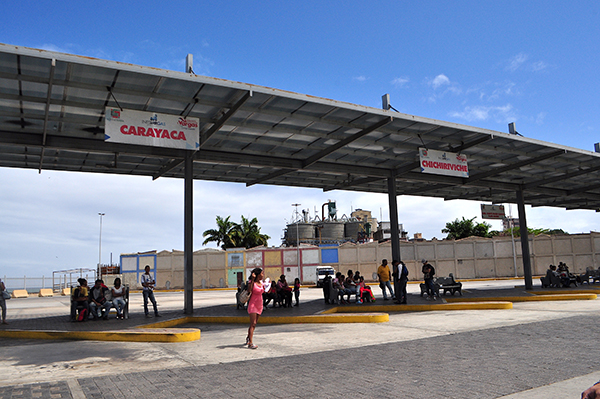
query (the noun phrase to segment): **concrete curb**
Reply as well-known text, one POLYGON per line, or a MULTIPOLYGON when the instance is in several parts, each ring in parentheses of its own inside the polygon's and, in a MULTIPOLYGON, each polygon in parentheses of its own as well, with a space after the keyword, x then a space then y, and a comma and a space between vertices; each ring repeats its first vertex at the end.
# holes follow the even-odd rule
MULTIPOLYGON (((348 314, 328 314, 323 313, 316 315, 294 316, 261 316, 257 324, 305 324, 328 323, 380 323, 389 321, 389 315, 385 313, 368 312, 370 313, 348 314)), ((142 328, 167 328, 180 325, 192 323, 205 324, 248 324, 249 320, 248 316, 190 316, 147 325, 142 328)))
POLYGON ((142 328, 127 330, 101 331, 59 331, 37 330, 0 330, 0 337, 5 338, 32 339, 73 340, 119 341, 134 342, 186 342, 200 340, 200 330, 191 328, 169 329, 150 328, 142 327, 142 328))
POLYGON ((550 301, 579 300, 592 300, 597 299, 597 295, 592 293, 585 294, 567 294, 553 295, 543 294, 527 296, 496 297, 490 297, 468 298, 462 297, 450 298, 444 299, 449 303, 483 302, 499 301, 520 302, 550 301))
POLYGON ((455 303, 451 304, 447 303, 418 304, 412 305, 372 305, 367 307, 355 306, 346 306, 329 309, 323 312, 327 314, 334 313, 358 313, 362 311, 377 312, 411 312, 434 311, 465 310, 479 310, 502 309, 512 309, 513 307, 512 303, 508 301, 499 301, 497 298, 495 301, 460 303, 455 303))
POLYGON ((600 294, 600 289, 596 288, 592 288, 594 289, 573 289, 572 291, 570 288, 567 294, 564 290, 554 290, 534 291, 527 291, 527 293, 535 295, 557 295, 580 294, 600 294))

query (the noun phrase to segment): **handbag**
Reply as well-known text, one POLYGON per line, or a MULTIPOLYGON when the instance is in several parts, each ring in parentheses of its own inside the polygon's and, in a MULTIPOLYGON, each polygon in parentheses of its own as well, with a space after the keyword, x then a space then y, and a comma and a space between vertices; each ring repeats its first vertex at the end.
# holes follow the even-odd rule
POLYGON ((247 289, 242 289, 239 295, 239 301, 241 304, 245 304, 249 301, 251 294, 247 289))
POLYGON ((2 297, 6 300, 11 299, 11 295, 8 291, 4 290, 3 292, 2 290, 2 297))

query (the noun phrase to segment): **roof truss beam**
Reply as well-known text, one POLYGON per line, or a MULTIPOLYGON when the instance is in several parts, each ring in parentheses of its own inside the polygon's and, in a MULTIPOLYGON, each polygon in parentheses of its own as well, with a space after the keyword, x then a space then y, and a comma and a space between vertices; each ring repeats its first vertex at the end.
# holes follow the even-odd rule
MULTIPOLYGON (((302 161, 302 167, 299 169, 303 169, 315 163, 319 160, 341 148, 380 128, 388 124, 393 121, 393 117, 388 117, 358 132, 343 140, 341 140, 337 143, 302 161)), ((247 186, 251 186, 255 184, 259 184, 277 177, 284 175, 293 171, 294 170, 281 170, 272 173, 266 176, 247 183, 247 186)))

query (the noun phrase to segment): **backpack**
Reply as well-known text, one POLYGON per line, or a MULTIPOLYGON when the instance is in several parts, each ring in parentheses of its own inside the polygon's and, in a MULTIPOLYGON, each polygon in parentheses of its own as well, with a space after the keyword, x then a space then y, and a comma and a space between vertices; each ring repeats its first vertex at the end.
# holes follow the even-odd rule
POLYGON ((406 276, 406 278, 409 274, 409 272, 405 264, 402 264, 402 270, 401 274, 402 276, 406 276))
POLYGON ((86 307, 79 312, 78 318, 77 316, 77 321, 83 321, 87 320, 88 314, 88 310, 86 307))
POLYGON ((238 302, 243 305, 247 303, 250 299, 251 293, 248 289, 248 285, 244 283, 240 286, 240 288, 238 298, 238 302))

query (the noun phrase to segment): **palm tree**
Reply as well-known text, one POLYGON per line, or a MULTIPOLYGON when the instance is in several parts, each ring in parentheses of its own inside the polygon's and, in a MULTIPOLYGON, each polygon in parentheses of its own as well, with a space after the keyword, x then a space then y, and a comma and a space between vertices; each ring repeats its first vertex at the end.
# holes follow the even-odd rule
POLYGON ((217 229, 210 229, 203 232, 203 237, 208 237, 204 240, 203 245, 205 245, 210 242, 217 242, 217 245, 220 245, 222 249, 232 248, 236 247, 236 242, 234 238, 234 234, 237 228, 237 224, 229 220, 230 216, 224 219, 219 216, 216 216, 217 229))
POLYGON ((270 236, 260 233, 260 229, 257 218, 254 218, 250 220, 241 215, 241 224, 236 224, 233 235, 237 247, 251 248, 262 245, 267 246, 270 236))

